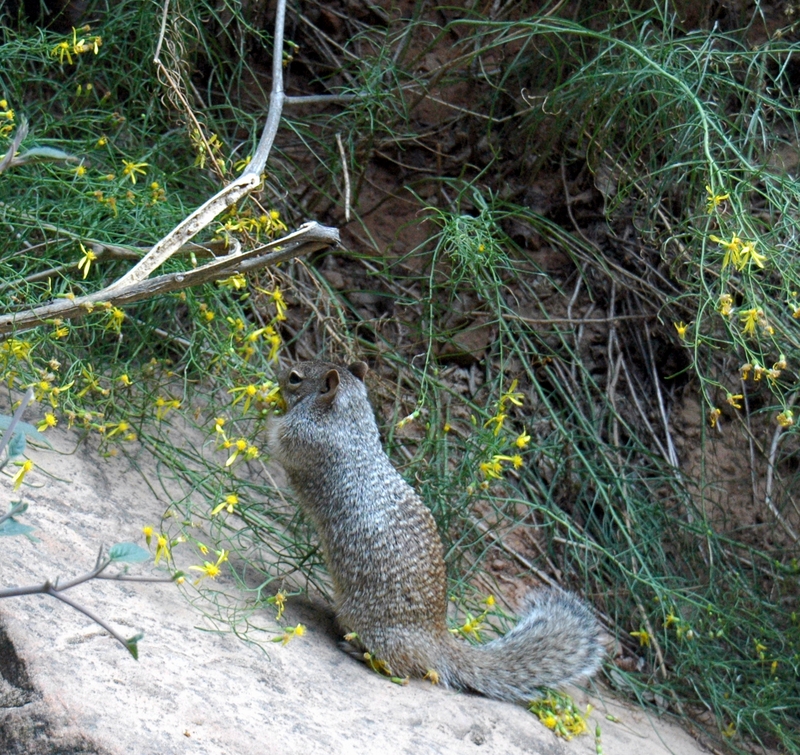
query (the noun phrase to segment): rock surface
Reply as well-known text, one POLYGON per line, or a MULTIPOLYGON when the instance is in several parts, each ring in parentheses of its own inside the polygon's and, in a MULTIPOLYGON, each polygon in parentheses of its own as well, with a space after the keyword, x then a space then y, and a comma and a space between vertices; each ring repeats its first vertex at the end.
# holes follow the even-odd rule
MULTIPOLYGON (((558 739, 521 707, 439 689, 419 680, 401 687, 376 676, 337 648, 329 612, 306 601, 290 600, 286 620, 307 624, 307 634, 285 646, 272 645, 268 654, 229 635, 200 630, 204 619, 171 584, 139 584, 93 581, 74 588, 69 594, 128 637, 144 630, 138 663, 90 619, 48 596, 38 595, 7 599, 0 604, 0 752, 10 755, 172 755, 357 754, 524 754, 595 753, 594 737, 586 734, 568 743, 558 739)), ((145 481, 155 479, 155 466, 140 454, 138 472, 124 459, 102 459, 73 433, 59 428, 47 433, 59 451, 30 451, 38 469, 28 477, 37 486, 24 492, 30 508, 20 519, 36 527, 37 545, 23 537, 3 538, 2 586, 39 583, 60 576, 65 580, 92 568, 100 543, 142 542, 141 526, 158 521, 165 508, 145 481)), ((692 755, 706 751, 680 728, 619 704, 606 695, 594 699, 593 721, 601 724, 603 750, 614 755, 692 755), (607 721, 605 713, 613 713, 620 723, 607 721)), ((9 477, 0 476, 0 503, 3 509, 13 495, 9 477)), ((151 570, 147 563, 134 572, 151 570)))

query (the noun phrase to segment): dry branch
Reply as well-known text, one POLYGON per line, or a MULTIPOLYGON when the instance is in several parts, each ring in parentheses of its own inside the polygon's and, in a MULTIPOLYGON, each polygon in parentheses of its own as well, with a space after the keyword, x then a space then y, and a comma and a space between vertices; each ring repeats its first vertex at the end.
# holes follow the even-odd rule
POLYGON ((189 271, 165 274, 152 279, 146 279, 121 286, 115 285, 82 297, 60 299, 29 310, 0 317, 0 336, 32 328, 55 318, 65 319, 86 314, 101 304, 111 306, 123 305, 194 286, 238 273, 245 273, 335 245, 339 242, 339 230, 310 222, 291 234, 265 245, 251 250, 220 258, 189 271))

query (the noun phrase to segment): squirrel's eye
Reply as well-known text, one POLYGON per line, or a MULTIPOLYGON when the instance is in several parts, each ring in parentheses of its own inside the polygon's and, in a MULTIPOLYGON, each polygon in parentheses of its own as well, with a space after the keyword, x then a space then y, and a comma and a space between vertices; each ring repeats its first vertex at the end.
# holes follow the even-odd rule
POLYGON ((289 376, 288 381, 289 385, 299 385, 302 381, 302 377, 298 372, 292 371, 289 376))

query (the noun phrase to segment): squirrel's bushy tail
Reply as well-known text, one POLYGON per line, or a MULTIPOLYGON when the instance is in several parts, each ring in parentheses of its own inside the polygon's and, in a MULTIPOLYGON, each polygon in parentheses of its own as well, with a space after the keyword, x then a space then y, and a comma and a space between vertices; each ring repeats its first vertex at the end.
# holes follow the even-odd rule
POLYGON ((471 646, 448 635, 442 646, 443 661, 437 668, 441 680, 446 686, 478 692, 488 697, 506 701, 526 702, 541 696, 540 687, 555 687, 593 674, 600 666, 604 655, 600 626, 588 606, 578 597, 559 589, 544 589, 533 593, 527 599, 527 612, 518 624, 504 636, 482 646, 471 646))

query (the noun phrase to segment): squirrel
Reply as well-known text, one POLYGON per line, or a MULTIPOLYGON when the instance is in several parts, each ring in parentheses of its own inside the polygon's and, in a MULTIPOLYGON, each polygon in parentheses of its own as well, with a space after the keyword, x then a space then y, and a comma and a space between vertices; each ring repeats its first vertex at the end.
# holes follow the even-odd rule
POLYGON ((526 615, 505 635, 484 645, 471 645, 454 637, 446 623, 447 597, 443 545, 430 510, 396 470, 381 445, 379 432, 364 382, 368 367, 363 361, 345 367, 321 361, 301 362, 280 375, 279 382, 287 411, 271 418, 267 432, 270 452, 283 466, 300 508, 316 528, 333 585, 337 619, 348 640, 357 638, 358 646, 393 676, 429 678, 447 687, 476 692, 495 699, 523 703, 541 696, 541 687, 557 686, 596 673, 604 656, 600 627, 589 606, 576 596, 558 588, 537 589, 527 598, 526 615))

